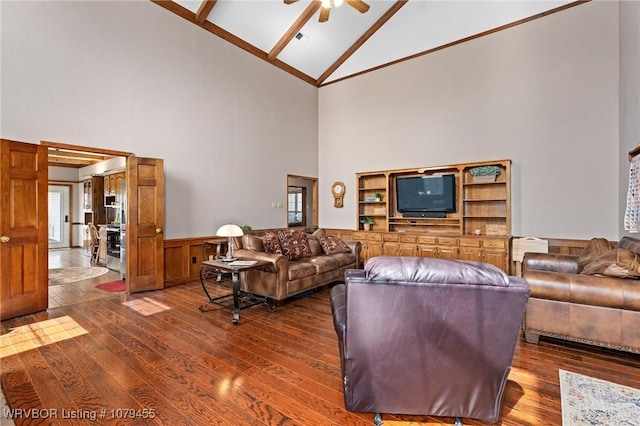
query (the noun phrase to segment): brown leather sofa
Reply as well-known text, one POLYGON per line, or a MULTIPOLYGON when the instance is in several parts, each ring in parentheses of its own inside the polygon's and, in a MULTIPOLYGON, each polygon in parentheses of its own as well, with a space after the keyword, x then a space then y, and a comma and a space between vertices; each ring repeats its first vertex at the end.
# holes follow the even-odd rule
POLYGON ((280 302, 291 297, 336 281, 343 281, 345 270, 360 267, 359 262, 361 243, 356 241, 344 241, 349 248, 349 252, 326 255, 315 236, 320 231, 314 228, 304 228, 311 250, 311 256, 301 258, 297 260, 291 260, 283 254, 266 252, 264 237, 267 232, 277 232, 281 229, 275 229, 252 231, 239 238, 234 239, 234 255, 241 258, 260 260, 268 262, 270 266, 265 270, 251 270, 243 273, 240 287, 243 291, 262 296, 274 302, 280 302))
POLYGON ((345 407, 348 411, 377 413, 374 418, 375 424, 381 424, 381 413, 456 417, 457 425, 464 416, 493 423, 499 419, 506 384, 529 292, 528 284, 522 278, 510 277, 493 265, 483 263, 429 258, 380 256, 369 259, 362 270, 347 270, 345 283, 334 286, 331 291, 331 303, 334 325, 338 337, 345 407))
MULTIPOLYGON (((525 253, 523 261, 523 278, 530 284, 531 296, 527 305, 524 324, 526 342, 538 343, 540 336, 547 336, 637 353, 640 352, 640 280, 597 275, 587 275, 579 272, 588 267, 580 256, 572 255, 537 253, 525 253)), ((614 248, 640 253, 640 240, 624 236, 614 248)))

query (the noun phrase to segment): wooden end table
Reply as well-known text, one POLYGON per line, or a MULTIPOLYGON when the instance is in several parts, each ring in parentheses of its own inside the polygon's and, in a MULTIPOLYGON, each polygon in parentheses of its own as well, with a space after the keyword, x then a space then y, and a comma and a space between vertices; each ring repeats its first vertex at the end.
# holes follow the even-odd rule
POLYGON ((244 259, 240 258, 233 262, 227 262, 220 260, 203 260, 200 275, 202 287, 208 299, 207 303, 199 307, 201 312, 205 312, 209 304, 213 303, 233 310, 233 317, 232 321, 234 325, 238 325, 240 314, 240 310, 253 306, 265 303, 272 313, 277 308, 270 303, 266 297, 262 298, 250 293, 245 292, 240 290, 240 272, 256 269, 263 269, 270 264, 265 261, 254 261, 250 259, 244 259), (211 296, 205 284, 206 279, 212 270, 231 273, 232 277, 232 293, 214 297, 211 296), (233 302, 231 306, 229 303, 231 298, 233 302), (243 262, 251 262, 250 264, 243 262))

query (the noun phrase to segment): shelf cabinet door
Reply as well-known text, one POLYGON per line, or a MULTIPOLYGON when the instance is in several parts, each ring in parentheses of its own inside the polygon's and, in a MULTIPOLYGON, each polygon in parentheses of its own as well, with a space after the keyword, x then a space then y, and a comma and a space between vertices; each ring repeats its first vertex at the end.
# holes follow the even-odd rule
POLYGON ((482 257, 484 262, 492 264, 497 267, 503 270, 508 272, 507 255, 506 251, 502 250, 489 250, 483 249, 483 255, 482 257))
POLYGON ((459 251, 459 260, 479 262, 482 261, 482 249, 474 247, 461 247, 459 251))
POLYGON ((411 256, 409 257, 417 256, 417 248, 416 244, 406 243, 400 243, 398 249, 398 255, 401 256, 411 256))
POLYGON ((400 249, 400 245, 399 243, 391 242, 385 242, 383 245, 383 255, 388 256, 399 256, 400 249))
POLYGON ((435 258, 438 257, 437 254, 437 246, 427 245, 422 245, 422 244, 417 247, 418 252, 418 256, 423 257, 431 258, 435 258))

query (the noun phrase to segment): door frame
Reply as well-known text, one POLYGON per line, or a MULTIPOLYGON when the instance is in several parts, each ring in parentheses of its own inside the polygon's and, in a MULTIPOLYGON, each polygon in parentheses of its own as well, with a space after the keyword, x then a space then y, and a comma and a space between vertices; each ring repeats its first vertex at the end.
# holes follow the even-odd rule
MULTIPOLYGON (((307 226, 315 227, 318 226, 318 178, 306 176, 290 174, 287 174, 286 178, 285 195, 285 200, 289 201, 288 200, 288 190, 289 186, 300 186, 291 182, 292 179, 296 179, 303 180, 311 184, 311 200, 312 204, 311 213, 311 217, 307 216, 307 226)), ((285 209, 285 224, 288 224, 288 218, 287 209, 285 209)), ((307 196, 309 195, 307 192, 307 196)))

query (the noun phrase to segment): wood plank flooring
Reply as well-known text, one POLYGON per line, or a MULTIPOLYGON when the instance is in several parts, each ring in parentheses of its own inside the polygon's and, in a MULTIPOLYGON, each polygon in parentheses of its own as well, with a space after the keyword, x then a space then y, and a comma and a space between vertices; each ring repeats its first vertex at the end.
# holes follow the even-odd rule
MULTIPOLYGON (((344 409, 337 342, 332 322, 327 288, 306 297, 292 300, 272 312, 262 305, 241 311, 240 325, 232 325, 230 310, 217 307, 203 313, 197 308, 206 301, 199 283, 190 283, 164 290, 128 295, 120 293, 2 322, 0 328, 3 345, 10 341, 12 350, 0 358, 2 389, 11 408, 58 409, 58 418, 38 421, 14 420, 16 424, 88 424, 87 419, 61 419, 63 412, 98 416, 94 424, 236 425, 372 425, 372 414, 349 412, 344 409), (20 351, 20 342, 30 334, 39 344, 38 348, 20 351), (52 330, 50 337, 34 323, 41 323, 44 330, 52 330), (132 414, 141 416, 137 419, 123 418, 132 414)), ((561 425, 561 410, 558 368, 635 387, 640 383, 640 359, 637 355, 542 339, 539 345, 526 344, 522 338, 517 347, 499 425, 561 425)), ((430 425, 453 424, 453 418, 383 415, 386 425, 430 425)), ((467 425, 481 425, 478 421, 463 419, 467 425)), ((222 293, 228 289, 219 285, 214 291, 222 293)))
MULTIPOLYGON (((95 288, 95 285, 113 281, 120 279, 120 273, 112 270, 101 276, 91 279, 65 284, 49 286, 49 308, 69 305, 111 296, 111 293, 95 288)), ((74 248, 70 249, 55 249, 49 250, 49 269, 69 267, 86 267, 90 266, 90 259, 88 251, 80 248, 74 248)))

